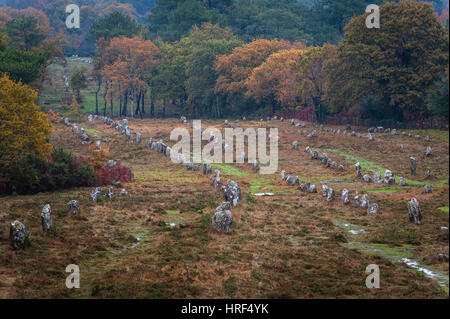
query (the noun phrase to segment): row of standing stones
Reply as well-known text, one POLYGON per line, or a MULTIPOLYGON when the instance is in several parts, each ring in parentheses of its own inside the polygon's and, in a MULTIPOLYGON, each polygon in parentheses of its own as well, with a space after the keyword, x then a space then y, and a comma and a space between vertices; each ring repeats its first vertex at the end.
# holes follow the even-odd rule
MULTIPOLYGON (((220 189, 223 192, 226 202, 219 206, 212 218, 212 225, 215 230, 224 233, 229 233, 231 230, 232 221, 231 206, 238 206, 241 196, 241 190, 237 182, 229 180, 226 185, 222 185, 220 179, 220 171, 216 169, 214 174, 211 178, 213 187, 220 189)), ((196 171, 200 171, 200 166, 186 160, 183 154, 174 154, 171 148, 161 140, 156 142, 150 137, 148 144, 149 148, 169 157, 177 159, 180 164, 188 170, 196 171)), ((88 121, 102 120, 106 124, 111 126, 138 144, 142 142, 142 134, 138 132, 134 136, 129 127, 128 120, 124 119, 120 122, 107 117, 89 115, 88 121)), ((203 164, 202 171, 204 175, 212 175, 212 167, 208 164, 203 164)), ((101 188, 96 188, 91 194, 91 200, 95 202, 97 197, 101 192, 101 188)), ((107 191, 105 195, 111 199, 113 195, 113 190, 111 186, 107 191)), ((193 125, 188 123, 185 117, 181 117, 181 122, 191 127, 193 125)), ((126 195, 125 190, 122 190, 121 195, 126 195)), ((222 147, 227 147, 223 143, 222 147)))

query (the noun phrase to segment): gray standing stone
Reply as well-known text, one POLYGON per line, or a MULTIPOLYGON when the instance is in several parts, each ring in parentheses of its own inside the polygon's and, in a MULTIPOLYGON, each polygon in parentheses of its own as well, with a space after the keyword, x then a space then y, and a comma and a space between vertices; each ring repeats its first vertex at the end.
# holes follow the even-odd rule
POLYGON ((341 200, 344 205, 345 205, 349 204, 350 200, 349 199, 349 191, 347 189, 343 189, 342 191, 341 200))
POLYGON ((324 197, 328 197, 329 187, 326 185, 322 185, 322 196, 324 197))
POLYGON ((394 175, 391 170, 386 170, 386 171, 384 175, 384 183, 389 184, 387 185, 391 185, 395 184, 395 180, 394 175))
POLYGON ((233 206, 237 206, 240 200, 241 196, 241 189, 238 184, 237 182, 231 180, 229 181, 228 181, 227 185, 223 187, 223 191, 224 195, 226 201, 230 202, 233 206))
POLYGON ((334 201, 335 197, 335 192, 333 188, 329 188, 328 192, 327 201, 334 201))
POLYGON ((219 188, 221 187, 221 183, 220 172, 219 170, 215 170, 215 174, 213 175, 211 179, 213 180, 213 183, 212 184, 214 188, 219 188))
POLYGON ((97 199, 98 197, 101 193, 101 189, 100 187, 96 187, 98 188, 94 189, 90 195, 90 198, 92 202, 97 202, 97 199))
POLYGON ((410 166, 411 174, 414 175, 416 174, 416 159, 414 157, 410 157, 410 166))
POLYGON ((403 177, 399 177, 398 185, 401 186, 406 186, 406 183, 404 178, 403 177))
POLYGON ((426 194, 431 193, 432 193, 432 186, 430 185, 425 185, 424 187, 424 191, 426 194))
POLYGON ((106 197, 110 200, 112 200, 114 194, 114 190, 113 187, 109 187, 105 194, 106 197))
POLYGON ((42 227, 43 231, 46 232, 51 228, 53 223, 52 221, 51 210, 51 206, 48 204, 46 204, 43 208, 41 213, 41 217, 42 227))
POLYGON ((72 131, 74 134, 78 134, 79 132, 77 125, 74 124, 72 127, 72 131))
POLYGON ((367 183, 371 183, 372 182, 372 178, 368 175, 366 173, 363 177, 363 181, 367 183))
POLYGON ((136 133, 136 141, 139 145, 142 141, 142 134, 140 133, 136 133))
POLYGON ((430 137, 428 136, 427 135, 424 139, 425 142, 430 142, 430 137))
POLYGON ((426 156, 432 156, 433 154, 433 153, 432 149, 429 145, 426 150, 426 156))
POLYGON ((359 162, 355 164, 356 174, 359 178, 362 174, 361 171, 361 167, 359 162))
POLYGON ((286 180, 286 174, 285 170, 282 170, 281 173, 281 180, 284 181, 286 180))
POLYGON ((377 215, 379 212, 379 207, 377 203, 371 203, 373 204, 369 204, 369 206, 367 210, 367 214, 370 215, 377 215))
POLYGON ((206 175, 210 175, 212 172, 212 167, 208 164, 204 163, 203 166, 203 174, 206 175))
POLYGON ((317 193, 317 191, 316 184, 315 186, 314 184, 309 187, 309 192, 312 193, 317 193))
POLYGON ((128 191, 126 189, 122 189, 120 193, 121 196, 125 196, 128 195, 128 191))
POLYGON ((293 175, 288 175, 286 179, 286 184, 290 186, 295 186, 299 184, 299 180, 297 175, 297 177, 291 176, 293 175))
POLYGON ((19 221, 15 220, 10 226, 10 233, 9 237, 10 243, 13 249, 20 249, 24 248, 27 235, 27 233, 25 225, 19 221))
POLYGON ((292 149, 296 150, 297 148, 298 150, 298 145, 299 145, 298 141, 294 141, 292 144, 292 149))
POLYGON ((356 190, 356 193, 354 197, 354 202, 353 206, 355 207, 359 207, 360 205, 360 198, 358 193, 356 190))
POLYGON ((72 200, 67 203, 67 204, 69 212, 70 213, 73 215, 79 214, 80 208, 79 202, 75 200, 72 200))
POLYGON ((216 211, 212 218, 212 225, 215 230, 224 233, 229 233, 231 230, 232 220, 231 205, 229 202, 224 202, 221 206, 217 207, 216 211))
POLYGON ((363 208, 367 209, 369 207, 370 203, 370 197, 366 194, 364 194, 360 199, 360 207, 363 208))
POLYGON ((339 166, 338 170, 341 171, 345 171, 345 167, 343 165, 339 165, 339 166))
POLYGON ((422 216, 420 205, 416 198, 412 198, 410 202, 407 203, 407 205, 409 213, 409 219, 411 222, 415 222, 418 226, 419 225, 421 224, 422 216))

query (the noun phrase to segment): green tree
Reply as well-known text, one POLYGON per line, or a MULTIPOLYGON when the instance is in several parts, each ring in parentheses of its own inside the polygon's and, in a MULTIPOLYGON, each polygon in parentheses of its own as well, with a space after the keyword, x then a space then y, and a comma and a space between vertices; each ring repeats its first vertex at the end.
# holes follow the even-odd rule
POLYGON ((18 18, 10 20, 6 23, 5 29, 10 41, 10 45, 14 47, 19 49, 23 49, 29 51, 34 47, 39 46, 44 40, 47 36, 38 27, 36 18, 31 16, 19 16, 18 18))
POLYGON ((80 91, 83 89, 87 88, 87 83, 86 70, 83 66, 79 68, 74 68, 70 76, 70 84, 77 97, 77 101, 80 102, 80 91))
POLYGON ((0 51, 0 77, 2 73, 7 73, 12 80, 17 81, 21 81, 24 83, 29 84, 37 79, 42 73, 42 67, 45 63, 47 59, 45 55, 41 53, 37 53, 29 51, 25 51, 16 49, 7 49, 4 51, 0 51))
POLYGON ((95 22, 91 27, 88 37, 91 40, 96 41, 101 38, 103 38, 108 41, 113 38, 123 36, 127 37, 131 37, 138 34, 140 30, 140 28, 136 21, 130 17, 118 11, 116 11, 95 22))
POLYGON ((447 119, 449 118, 449 79, 448 74, 437 83, 437 87, 430 90, 428 96, 427 102, 428 108, 431 114, 444 117, 447 119))
POLYGON ((367 14, 352 19, 345 29, 345 39, 340 43, 336 58, 331 61, 328 66, 327 98, 333 111, 337 112, 359 106, 363 100, 370 94, 378 97, 382 104, 389 106, 389 112, 383 114, 387 117, 393 117, 397 120, 401 120, 405 112, 412 114, 423 114, 427 112, 425 100, 428 91, 440 77, 445 67, 448 63, 448 32, 436 18, 430 5, 422 2, 403 1, 399 3, 387 3, 380 7, 382 20, 380 29, 368 29, 365 24, 367 14))

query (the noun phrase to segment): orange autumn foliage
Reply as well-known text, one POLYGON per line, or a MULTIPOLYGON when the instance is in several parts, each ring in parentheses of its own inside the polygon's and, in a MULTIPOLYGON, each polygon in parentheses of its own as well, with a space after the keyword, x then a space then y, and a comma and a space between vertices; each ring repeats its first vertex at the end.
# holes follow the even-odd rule
POLYGON ((127 91, 132 92, 144 91, 148 89, 149 76, 157 67, 161 58, 161 50, 149 40, 144 40, 137 37, 131 38, 121 37, 119 38, 113 38, 108 44, 103 40, 100 41, 100 45, 103 49, 104 54, 102 58, 102 63, 103 67, 100 72, 105 80, 109 82, 108 91, 109 96, 113 95, 116 97, 127 91))
POLYGON ((231 54, 218 56, 215 65, 215 70, 218 75, 215 88, 215 92, 229 94, 243 93, 246 89, 246 85, 245 83, 254 69, 264 63, 270 55, 281 50, 292 49, 304 49, 307 47, 302 43, 298 42, 292 43, 285 40, 273 40, 259 39, 240 47, 235 48, 231 54))
POLYGON ((296 64, 299 58, 306 50, 296 49, 289 49, 280 51, 271 55, 263 64, 253 70, 253 71, 245 83, 248 91, 244 94, 248 98, 252 98, 258 103, 265 99, 272 99, 283 105, 293 107, 299 104, 299 97, 297 93, 296 70, 296 64))

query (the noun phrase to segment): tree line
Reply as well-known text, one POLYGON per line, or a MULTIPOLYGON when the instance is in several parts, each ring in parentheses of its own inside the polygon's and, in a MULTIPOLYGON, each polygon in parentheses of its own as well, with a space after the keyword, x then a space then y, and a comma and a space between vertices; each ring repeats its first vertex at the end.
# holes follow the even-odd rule
POLYGON ((107 16, 92 26, 90 33, 97 43, 94 74, 98 84, 98 92, 103 92, 104 113, 108 113, 107 102, 113 109, 114 100, 120 104, 120 115, 132 114, 142 116, 148 113, 155 116, 155 105, 158 105, 164 116, 166 108, 175 109, 181 115, 215 117, 253 115, 269 115, 283 110, 313 107, 319 120, 330 114, 353 110, 362 118, 407 120, 415 117, 435 115, 448 116, 448 104, 443 103, 448 90, 448 30, 438 19, 430 5, 423 2, 403 1, 398 3, 388 2, 381 6, 382 29, 368 29, 365 24, 366 14, 355 16, 343 27, 344 37, 339 44, 308 45, 308 41, 293 41, 289 39, 257 39, 246 42, 230 28, 207 22, 199 26, 192 27, 189 33, 174 41, 165 41, 162 36, 152 40, 148 33, 142 31, 134 20, 117 12, 107 16))

